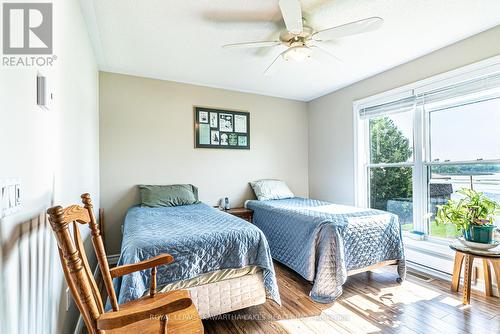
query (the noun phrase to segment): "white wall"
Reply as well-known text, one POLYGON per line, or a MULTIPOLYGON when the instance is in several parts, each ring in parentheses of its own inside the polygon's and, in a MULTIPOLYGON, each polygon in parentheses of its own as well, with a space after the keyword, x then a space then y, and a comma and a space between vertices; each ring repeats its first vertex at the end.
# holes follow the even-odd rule
MULTIPOLYGON (((98 128, 98 71, 78 0, 54 0, 54 54, 58 57, 52 68, 0 68, 0 177, 20 177, 22 185, 22 207, 19 213, 0 221, 0 236, 3 244, 13 237, 11 233, 16 226, 46 210, 51 205, 67 205, 80 201, 79 195, 86 191, 92 194, 97 208, 99 203, 98 128), (54 104, 50 112, 36 107, 36 79, 37 71, 47 75, 55 96, 54 104)), ((48 299, 44 301, 49 308, 45 324, 51 327, 40 328, 34 317, 29 319, 25 314, 19 319, 18 304, 28 307, 26 296, 20 296, 20 290, 33 291, 18 280, 20 253, 26 255, 27 242, 19 249, 15 248, 3 264, 2 275, 7 278, 4 298, 8 299, 6 333, 70 333, 75 328, 78 312, 73 304, 66 313, 63 273, 55 249, 51 256, 53 266, 51 286, 42 288, 48 291, 48 299)))
POLYGON ((261 178, 277 178, 285 180, 297 195, 308 196, 307 166, 308 162, 308 144, 306 103, 251 94, 123 75, 100 72, 100 125, 101 203, 106 212, 106 232, 108 253, 119 253, 121 238, 120 227, 127 209, 138 201, 137 184, 158 184, 191 183, 199 187, 200 200, 215 205, 220 197, 230 196, 232 206, 242 205, 245 200, 254 196, 247 182, 261 178), (250 111, 251 150, 194 149, 193 105, 209 106, 250 111))
POLYGON ((373 95, 470 64, 500 54, 500 26, 499 26, 417 59, 312 101, 308 102, 309 128, 309 192, 311 197, 340 203, 353 205, 355 200, 354 191, 354 176, 355 172, 353 138, 353 101, 373 95))

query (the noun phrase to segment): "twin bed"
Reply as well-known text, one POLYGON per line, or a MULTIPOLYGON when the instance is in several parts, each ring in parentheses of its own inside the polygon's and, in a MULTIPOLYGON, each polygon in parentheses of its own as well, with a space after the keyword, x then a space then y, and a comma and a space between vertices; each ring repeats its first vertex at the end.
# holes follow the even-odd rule
MULTIPOLYGON (((246 206, 254 211, 252 224, 202 203, 168 207, 131 207, 125 217, 121 254, 119 265, 134 263, 164 253, 170 253, 176 261, 172 264, 158 268, 158 287, 165 291, 179 289, 188 289, 201 317, 206 318, 263 303, 269 298, 280 304, 280 298, 273 265, 273 259, 285 264, 314 285, 309 296, 315 301, 325 303, 333 302, 342 292, 342 287, 348 275, 388 264, 397 264, 400 280, 405 278, 405 264, 401 232, 397 216, 383 211, 362 209, 337 205, 315 200, 295 197, 285 199, 258 201, 247 201, 246 206)), ((114 281, 120 304, 140 297, 148 290, 150 277, 149 272, 138 272, 114 281)))
MULTIPOLYGON (((267 297, 281 303, 269 246, 263 233, 255 226, 245 221, 204 204, 200 203, 173 207, 134 207, 129 210, 125 218, 121 251, 119 265, 134 263, 165 253, 172 255, 176 261, 171 265, 158 267, 157 280, 158 287, 165 291, 183 288, 188 289, 201 317, 205 318, 264 303, 267 297)), ((149 288, 150 272, 140 272, 125 276, 121 280, 115 279, 115 288, 120 303, 136 299, 142 296, 149 288)))
POLYGON ((295 197, 286 199, 259 201, 247 201, 246 206, 254 211, 253 222, 265 235, 270 245, 273 258, 289 267, 313 284, 310 296, 314 301, 325 303, 332 302, 341 295, 347 276, 386 265, 396 264, 400 281, 405 278, 406 271, 400 224, 396 215, 382 211, 333 204, 317 200, 295 197))

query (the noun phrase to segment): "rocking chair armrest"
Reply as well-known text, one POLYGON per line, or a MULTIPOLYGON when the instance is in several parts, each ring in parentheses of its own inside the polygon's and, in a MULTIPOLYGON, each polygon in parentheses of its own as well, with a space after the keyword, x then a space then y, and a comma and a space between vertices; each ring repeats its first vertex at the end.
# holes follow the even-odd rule
POLYGON ((168 297, 159 298, 155 302, 144 305, 139 304, 134 307, 125 308, 115 311, 102 314, 97 320, 97 328, 100 330, 110 330, 123 327, 141 321, 148 319, 160 321, 161 317, 190 307, 193 301, 180 291, 171 292, 168 297))
POLYGON ((162 265, 168 264, 174 262, 174 258, 169 254, 162 254, 155 257, 137 263, 124 265, 115 267, 109 270, 112 278, 126 275, 134 272, 152 268, 162 265))

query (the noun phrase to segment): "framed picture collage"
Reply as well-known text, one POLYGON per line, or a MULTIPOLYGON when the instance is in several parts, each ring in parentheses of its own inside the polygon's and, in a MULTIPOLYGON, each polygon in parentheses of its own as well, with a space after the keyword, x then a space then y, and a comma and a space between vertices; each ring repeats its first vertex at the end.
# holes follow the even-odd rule
POLYGON ((250 117, 248 112, 206 108, 194 106, 195 148, 241 149, 250 149, 250 117))

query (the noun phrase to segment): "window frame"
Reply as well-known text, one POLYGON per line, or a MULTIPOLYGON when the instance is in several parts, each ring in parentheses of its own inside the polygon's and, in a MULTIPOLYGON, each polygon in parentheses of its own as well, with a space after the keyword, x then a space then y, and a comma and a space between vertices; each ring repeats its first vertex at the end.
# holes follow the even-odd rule
POLYGON ((416 122, 415 108, 414 110, 401 112, 401 114, 405 113, 409 113, 409 115, 413 124, 412 135, 413 135, 412 142, 413 145, 412 150, 412 157, 411 161, 390 163, 372 163, 370 153, 372 144, 370 140, 371 139, 370 128, 370 121, 372 118, 361 121, 365 123, 365 135, 367 138, 367 146, 365 146, 365 154, 364 161, 366 161, 366 167, 364 172, 366 176, 366 203, 368 208, 371 201, 370 196, 371 191, 370 174, 370 170, 374 168, 396 168, 407 167, 412 168, 413 191, 412 197, 413 215, 414 219, 413 226, 415 223, 415 213, 417 212, 416 208, 415 193, 416 189, 415 185, 416 169, 416 150, 415 148, 416 130, 415 126, 416 122))
MULTIPOLYGON (((428 171, 431 166, 447 164, 460 164, 478 163, 478 160, 443 162, 430 162, 430 135, 429 122, 430 112, 425 110, 424 106, 417 103, 412 113, 413 117, 413 161, 401 163, 375 164, 370 163, 370 146, 369 119, 360 119, 359 112, 364 108, 423 94, 427 92, 496 73, 500 73, 500 55, 458 69, 435 76, 360 100, 353 102, 354 163, 355 169, 354 185, 355 205, 361 207, 369 207, 370 199, 370 193, 369 174, 370 168, 379 167, 413 167, 413 230, 425 232, 426 240, 438 243, 449 243, 449 240, 429 235, 429 224, 425 214, 428 209, 428 171)), ((496 160, 481 160, 480 163, 500 163, 500 159, 496 160)))

